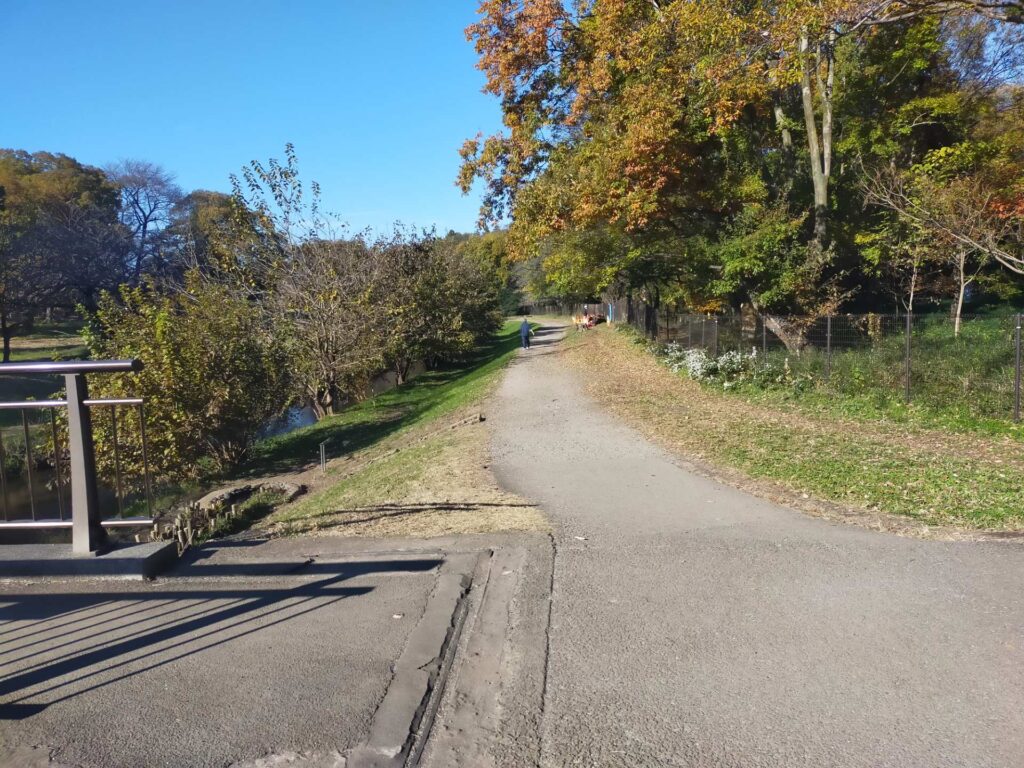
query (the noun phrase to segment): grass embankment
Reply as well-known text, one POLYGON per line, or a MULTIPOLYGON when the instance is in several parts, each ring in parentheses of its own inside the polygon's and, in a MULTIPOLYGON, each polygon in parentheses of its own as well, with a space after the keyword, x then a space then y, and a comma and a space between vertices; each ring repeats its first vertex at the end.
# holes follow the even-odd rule
POLYGON ((316 424, 261 443, 245 474, 262 476, 297 470, 318 456, 320 442, 328 441, 328 455, 337 457, 330 462, 326 477, 320 478, 318 469, 308 473, 310 493, 261 521, 259 526, 284 534, 318 531, 346 535, 389 536, 430 536, 456 533, 544 529, 542 513, 520 499, 499 489, 489 473, 486 423, 473 419, 519 345, 517 324, 509 323, 465 364, 425 373, 408 384, 359 403, 316 424))
POLYGON ((586 372, 587 388, 598 401, 668 448, 731 473, 729 479, 751 489, 824 514, 847 512, 863 516, 864 522, 897 529, 904 527, 896 515, 914 522, 910 529, 938 525, 973 529, 1024 530, 1024 459, 1016 439, 978 434, 956 434, 904 423, 841 416, 829 409, 787 407, 737 391, 723 391, 721 385, 703 385, 668 370, 645 348, 631 342, 629 335, 603 328, 577 336, 567 357, 586 372), (812 497, 838 503, 841 509, 815 503, 812 497))

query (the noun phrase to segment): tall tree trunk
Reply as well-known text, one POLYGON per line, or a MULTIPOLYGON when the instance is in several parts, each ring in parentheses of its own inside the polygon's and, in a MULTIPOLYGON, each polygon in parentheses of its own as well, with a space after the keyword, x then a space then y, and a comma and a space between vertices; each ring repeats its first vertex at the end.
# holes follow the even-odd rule
POLYGON ((832 154, 832 93, 834 82, 834 59, 833 50, 835 38, 834 32, 830 33, 828 41, 815 44, 813 58, 808 33, 805 28, 800 37, 800 51, 803 57, 801 76, 801 98, 807 137, 814 202, 814 245, 820 253, 827 247, 828 229, 828 188, 830 177, 832 154), (815 112, 814 93, 816 84, 822 111, 822 122, 820 136, 815 112), (822 68, 826 71, 823 77, 822 68))
POLYGON ((780 103, 776 100, 773 106, 773 109, 777 127, 781 135, 784 153, 789 158, 792 154, 793 149, 792 134, 788 127, 783 109, 780 103))
POLYGON ((966 276, 965 261, 966 263, 966 252, 962 249, 958 249, 958 279, 959 287, 955 306, 954 323, 954 336, 958 338, 961 330, 962 314, 966 288, 970 280, 966 276))
POLYGON ((803 349, 807 346, 806 329, 802 324, 798 324, 788 321, 783 317, 763 314, 762 319, 767 327, 784 345, 788 351, 799 357, 803 349))
POLYGON ((780 132, 782 143, 782 151, 783 169, 785 176, 784 180, 780 186, 784 191, 784 195, 788 197, 794 181, 795 164, 792 133, 782 106, 777 95, 773 104, 773 110, 777 128, 780 132))
POLYGON ((913 263, 911 278, 908 291, 908 298, 906 304, 906 309, 908 313, 913 313, 913 307, 919 274, 919 266, 916 258, 913 263))
POLYGON ((142 273, 145 248, 145 243, 148 231, 148 219, 145 218, 141 226, 139 240, 135 257, 135 262, 133 266, 131 282, 134 285, 138 284, 139 279, 142 273))

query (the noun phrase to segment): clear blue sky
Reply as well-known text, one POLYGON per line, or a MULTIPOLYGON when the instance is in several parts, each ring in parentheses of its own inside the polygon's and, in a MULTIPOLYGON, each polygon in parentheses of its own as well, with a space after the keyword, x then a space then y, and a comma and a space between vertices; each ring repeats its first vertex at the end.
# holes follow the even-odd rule
POLYGON ((285 142, 295 143, 304 179, 320 181, 325 208, 341 215, 353 228, 386 228, 393 222, 466 231, 475 227, 477 196, 463 197, 453 183, 459 163, 457 151, 465 137, 499 128, 498 101, 479 92, 484 81, 463 31, 475 18, 476 0, 87 0, 4 0, 0 33, 6 68, 0 107, 0 147, 61 152, 96 166, 122 158, 147 159, 172 170, 182 188, 228 190, 228 175, 250 160, 282 156, 285 142))

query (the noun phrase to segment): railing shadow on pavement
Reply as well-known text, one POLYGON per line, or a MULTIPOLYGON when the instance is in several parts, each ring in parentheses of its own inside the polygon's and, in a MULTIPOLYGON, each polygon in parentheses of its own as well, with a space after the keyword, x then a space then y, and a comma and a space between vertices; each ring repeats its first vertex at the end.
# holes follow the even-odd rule
POLYGON ((156 589, 83 592, 8 592, 0 596, 0 626, 19 622, 0 631, 0 721, 26 718, 62 701, 150 671, 204 651, 331 606, 344 599, 369 594, 374 586, 338 586, 342 582, 365 575, 403 572, 424 573, 442 565, 442 558, 332 562, 182 563, 179 575, 211 577, 257 577, 299 575, 312 580, 281 588, 254 588, 217 581, 215 586, 194 587, 196 582, 156 589))

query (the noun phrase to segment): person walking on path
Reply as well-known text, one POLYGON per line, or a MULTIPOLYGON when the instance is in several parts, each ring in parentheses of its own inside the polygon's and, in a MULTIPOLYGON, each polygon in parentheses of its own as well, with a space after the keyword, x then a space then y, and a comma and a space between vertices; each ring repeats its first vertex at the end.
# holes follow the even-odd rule
POLYGON ((533 331, 527 318, 525 315, 520 326, 520 332, 522 348, 526 349, 530 349, 530 336, 533 335, 533 331))

